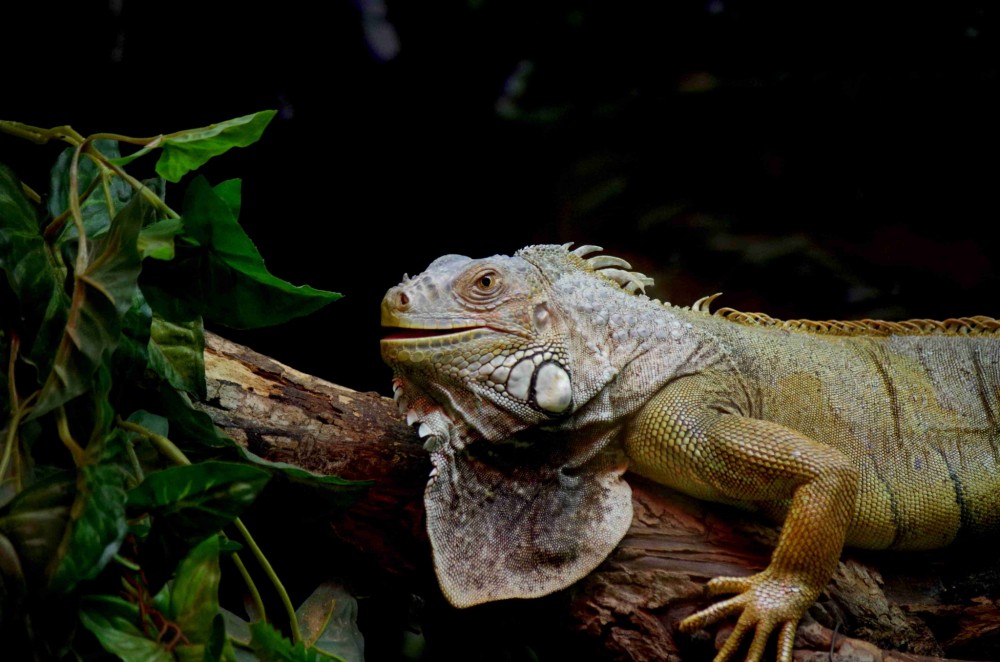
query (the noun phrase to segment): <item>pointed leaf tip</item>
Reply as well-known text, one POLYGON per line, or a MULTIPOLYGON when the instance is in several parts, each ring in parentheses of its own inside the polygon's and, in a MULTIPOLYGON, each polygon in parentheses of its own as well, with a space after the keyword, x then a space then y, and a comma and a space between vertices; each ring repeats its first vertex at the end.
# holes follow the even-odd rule
POLYGON ((187 173, 200 167, 213 157, 221 154, 234 147, 245 147, 259 140, 264 130, 276 114, 276 110, 266 110, 205 127, 179 132, 165 136, 160 144, 163 151, 155 167, 157 173, 166 180, 176 183, 187 173))

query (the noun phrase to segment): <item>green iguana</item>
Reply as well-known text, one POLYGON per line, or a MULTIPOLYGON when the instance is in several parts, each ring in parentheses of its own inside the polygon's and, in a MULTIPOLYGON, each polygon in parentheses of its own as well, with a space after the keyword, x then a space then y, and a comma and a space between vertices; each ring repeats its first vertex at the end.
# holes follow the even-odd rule
POLYGON ((752 577, 718 577, 708 584, 710 594, 738 593, 682 621, 687 633, 734 614, 739 622, 715 660, 733 659, 744 638, 750 638, 747 660, 760 660, 771 633, 778 632, 778 659, 790 662, 797 623, 834 574, 843 544, 875 549, 925 549, 947 545, 958 537, 999 528, 1000 514, 1000 322, 985 317, 897 322, 786 321, 725 309, 709 314, 710 297, 684 309, 639 294, 652 281, 595 246, 529 246, 514 255, 475 260, 455 255, 440 257, 423 273, 390 289, 382 302, 382 325, 392 329, 381 345, 383 359, 393 368, 396 400, 429 449, 434 467, 425 494, 428 531, 440 584, 449 601, 461 607, 497 599, 536 597, 569 586, 599 565, 622 538, 632 521, 631 490, 621 476, 627 469, 698 498, 754 508, 784 524, 769 566, 752 577))

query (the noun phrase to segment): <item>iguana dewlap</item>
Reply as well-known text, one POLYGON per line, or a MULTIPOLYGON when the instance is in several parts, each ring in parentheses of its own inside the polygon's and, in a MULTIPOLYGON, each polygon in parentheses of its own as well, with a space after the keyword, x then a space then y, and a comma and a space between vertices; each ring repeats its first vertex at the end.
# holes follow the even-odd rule
POLYGON ((784 523, 769 567, 753 577, 712 579, 710 593, 738 593, 686 619, 681 627, 689 632, 733 613, 740 620, 716 660, 732 659, 744 638, 750 640, 748 659, 759 659, 772 632, 778 631, 779 660, 790 662, 796 624, 831 579, 844 544, 876 549, 920 549, 944 546, 960 536, 998 528, 1000 487, 1000 322, 982 317, 934 322, 789 322, 727 310, 709 315, 704 300, 689 309, 656 302, 639 293, 651 281, 618 258, 596 254, 598 247, 530 246, 513 255, 474 260, 454 254, 437 259, 425 272, 389 290, 382 304, 382 325, 393 330, 381 343, 383 359, 394 369, 396 401, 426 441, 434 466, 425 497, 428 530, 442 591, 457 607, 506 598, 539 596, 568 586, 594 569, 623 537, 632 519, 630 489, 621 477, 626 468, 699 498, 753 507, 784 523))

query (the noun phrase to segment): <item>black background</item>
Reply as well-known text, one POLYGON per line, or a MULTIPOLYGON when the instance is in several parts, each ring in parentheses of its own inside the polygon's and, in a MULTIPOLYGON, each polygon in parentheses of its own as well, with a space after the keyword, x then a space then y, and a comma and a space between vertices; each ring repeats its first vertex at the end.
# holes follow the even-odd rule
MULTIPOLYGON (((480 256, 510 252, 530 243, 575 241, 602 245, 657 277, 657 295, 682 304, 714 291, 726 293, 719 304, 786 317, 940 317, 998 313, 994 229, 998 216, 998 45, 995 9, 968 3, 900 4, 701 2, 645 3, 346 2, 253 6, 240 2, 118 2, 38 3, 5 12, 0 116, 42 126, 70 124, 83 133, 103 131, 148 135, 194 127, 268 108, 280 110, 260 144, 219 157, 204 170, 213 183, 236 175, 244 179, 243 223, 277 276, 346 294, 346 298, 304 321, 253 333, 222 332, 304 370, 358 389, 388 391, 388 372, 378 359, 378 303, 387 288, 446 252, 480 256), (516 71, 528 69, 521 96, 510 94, 516 71)), ((0 159, 40 189, 57 147, 40 148, 0 136, 0 159)))
MULTIPOLYGON (((999 316, 997 251, 1000 58, 996 8, 985 3, 889 3, 708 1, 535 3, 522 1, 269 3, 117 0, 108 2, 29 3, 0 12, 0 117, 45 127, 68 123, 82 133, 108 131, 143 136, 200 126, 268 108, 280 111, 259 144, 218 157, 203 170, 213 184, 234 176, 243 178, 242 222, 277 276, 346 294, 319 314, 273 329, 221 333, 303 370, 356 389, 389 393, 389 372, 378 359, 379 302, 386 289, 446 252, 479 256, 511 252, 530 243, 594 242, 657 278, 656 295, 682 305, 718 290, 726 293, 718 304, 785 317, 817 318, 999 316)), ((60 146, 39 147, 0 135, 0 159, 39 191, 60 146)), ((437 603, 437 626, 459 651, 465 639, 482 651, 511 624, 497 611, 486 611, 489 626, 476 626, 437 603)), ((370 660, 395 649, 398 632, 380 641, 372 618, 366 617, 370 660)), ((152 161, 134 163, 130 171, 148 177, 152 161)), ((184 187, 173 187, 167 201, 178 207, 184 187)))

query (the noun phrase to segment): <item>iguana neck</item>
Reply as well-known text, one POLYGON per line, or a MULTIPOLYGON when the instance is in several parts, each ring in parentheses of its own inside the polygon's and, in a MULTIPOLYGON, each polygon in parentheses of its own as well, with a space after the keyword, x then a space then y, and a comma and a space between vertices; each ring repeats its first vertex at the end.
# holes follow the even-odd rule
POLYGON ((589 274, 567 276, 554 284, 552 300, 558 302, 558 311, 564 318, 569 331, 568 351, 574 387, 573 394, 576 411, 565 423, 565 427, 576 428, 603 421, 622 421, 645 404, 649 396, 666 383, 680 376, 701 371, 723 360, 724 354, 713 333, 698 323, 698 318, 709 319, 706 314, 677 308, 639 295, 629 294, 612 284, 601 282, 589 274))

